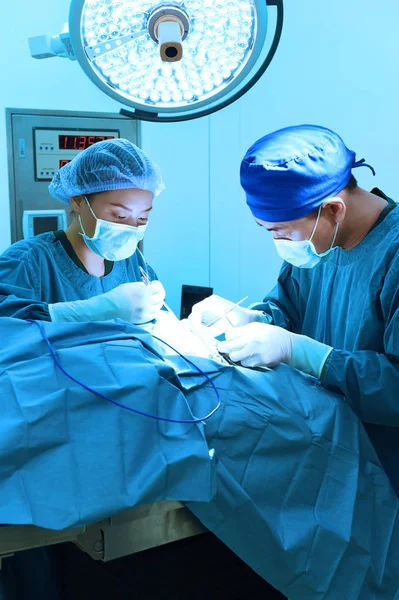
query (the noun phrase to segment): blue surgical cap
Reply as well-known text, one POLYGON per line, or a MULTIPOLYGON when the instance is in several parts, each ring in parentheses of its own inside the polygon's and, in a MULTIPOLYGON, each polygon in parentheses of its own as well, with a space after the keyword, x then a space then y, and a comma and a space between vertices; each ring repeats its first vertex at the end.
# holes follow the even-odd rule
POLYGON ((151 161, 145 152, 126 139, 115 139, 97 142, 79 154, 57 172, 49 186, 49 192, 55 198, 66 204, 70 203, 70 197, 107 191, 112 190, 132 188, 151 191, 156 196, 165 188, 160 171, 157 165, 151 161))
POLYGON ((247 203, 256 218, 270 222, 281 222, 295 220, 308 215, 320 206, 325 199, 333 197, 345 188, 351 177, 351 169, 360 166, 370 166, 364 163, 364 159, 356 162, 355 153, 347 148, 341 138, 334 132, 324 127, 309 125, 299 125, 285 128, 265 136, 256 142, 247 152, 241 164, 240 176, 242 186, 246 194, 247 203))

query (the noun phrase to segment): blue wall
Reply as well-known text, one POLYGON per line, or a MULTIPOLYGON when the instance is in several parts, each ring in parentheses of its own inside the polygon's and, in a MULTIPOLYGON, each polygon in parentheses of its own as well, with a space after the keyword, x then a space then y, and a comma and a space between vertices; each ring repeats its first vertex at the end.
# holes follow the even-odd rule
POLYGON ((318 0, 285 0, 286 16, 282 41, 272 65, 255 87, 237 103, 205 120, 178 126, 143 125, 143 141, 165 168, 169 186, 157 209, 159 222, 169 223, 174 233, 165 240, 154 226, 149 234, 147 244, 149 255, 176 301, 180 283, 211 284, 217 292, 236 301, 248 293, 250 301, 258 299, 273 286, 280 264, 269 234, 254 225, 239 184, 239 164, 246 150, 256 139, 269 132, 288 125, 308 122, 327 126, 339 132, 359 158, 365 157, 376 169, 378 175, 374 179, 368 169, 358 169, 355 176, 367 190, 376 185, 399 200, 399 182, 397 176, 399 128, 398 110, 399 84, 399 4, 393 0, 379 4, 370 0, 336 0, 329 2, 318 0), (173 271, 177 253, 184 268, 173 271), (162 157, 166 144, 170 151, 167 157, 162 157), (205 223, 209 213, 210 219, 208 228, 205 223), (198 188, 198 172, 202 185, 198 188), (209 155, 205 150, 209 141, 209 155), (206 187, 209 183, 209 197, 206 187))
MULTIPOLYGON (((249 145, 266 133, 287 125, 307 122, 325 125, 338 131, 360 159, 364 156, 376 169, 377 178, 364 168, 356 171, 360 184, 367 188, 377 185, 394 197, 399 198, 397 171, 399 129, 398 106, 399 37, 398 33, 399 7, 398 1, 344 0, 285 0, 286 18, 282 41, 272 65, 257 85, 236 104, 208 118, 180 124, 142 124, 142 145, 159 162, 169 188, 157 199, 145 243, 145 253, 167 288, 169 304, 179 309, 181 283, 212 285, 217 292, 236 301, 248 293, 250 302, 256 300, 271 288, 278 272, 280 264, 269 235, 254 225, 239 185, 239 162, 249 145)), ((69 0, 25 0, 0 7, 0 21, 14 25, 3 30, 0 57, 1 62, 0 111, 6 106, 118 112, 120 105, 104 95, 85 77, 78 64, 59 59, 36 61, 30 58, 27 37, 44 33, 57 34, 67 19, 69 0)), ((0 251, 9 244, 8 198, 3 118, 0 127, 0 198, 3 217, 0 227, 0 251)))

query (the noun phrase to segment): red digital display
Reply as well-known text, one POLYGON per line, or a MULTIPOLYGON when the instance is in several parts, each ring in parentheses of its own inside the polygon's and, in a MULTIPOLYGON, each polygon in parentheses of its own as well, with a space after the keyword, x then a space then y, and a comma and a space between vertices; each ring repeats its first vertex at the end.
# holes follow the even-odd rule
POLYGON ((64 159, 59 161, 59 168, 61 168, 70 162, 72 161, 68 160, 66 160, 64 159))
POLYGON ((78 150, 80 151, 85 149, 100 141, 115 139, 115 136, 106 136, 84 135, 59 135, 59 149, 78 150))

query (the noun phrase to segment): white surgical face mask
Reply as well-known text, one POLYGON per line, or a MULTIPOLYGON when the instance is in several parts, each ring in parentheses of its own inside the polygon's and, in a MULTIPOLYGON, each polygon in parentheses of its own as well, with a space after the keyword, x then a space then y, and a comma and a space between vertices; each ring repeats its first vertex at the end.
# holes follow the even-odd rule
POLYGON ((138 244, 143 238, 147 225, 135 227, 129 225, 114 223, 97 218, 92 209, 86 197, 85 198, 86 202, 96 221, 96 225, 93 237, 88 237, 84 230, 80 215, 78 216, 82 232, 81 234, 87 246, 91 251, 109 261, 118 261, 126 259, 130 257, 135 253, 138 244))
MULTIPOLYGON (((322 205, 320 205, 316 222, 309 240, 297 241, 278 239, 273 240, 278 253, 284 260, 297 267, 312 268, 321 261, 321 259, 336 249, 335 242, 338 230, 338 223, 337 223, 333 239, 330 248, 324 252, 319 254, 317 252, 312 241, 319 221, 322 205)), ((341 200, 342 205, 343 204, 342 200, 338 198, 334 198, 334 200, 341 200)))

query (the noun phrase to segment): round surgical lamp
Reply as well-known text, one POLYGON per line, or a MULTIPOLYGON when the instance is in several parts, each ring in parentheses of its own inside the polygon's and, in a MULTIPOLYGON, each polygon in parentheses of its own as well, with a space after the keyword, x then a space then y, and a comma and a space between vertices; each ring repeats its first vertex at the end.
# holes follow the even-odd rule
POLYGON ((34 41, 46 37, 30 38, 32 56, 39 58, 58 55, 77 60, 90 79, 105 93, 133 110, 121 109, 121 114, 146 121, 165 122, 182 121, 208 115, 232 103, 249 90, 267 69, 275 53, 280 40, 283 22, 283 0, 186 0, 182 2, 151 0, 71 0, 68 28, 59 36, 46 39, 52 50, 47 55, 34 47, 34 41), (269 10, 277 10, 272 42, 267 44, 269 10))

